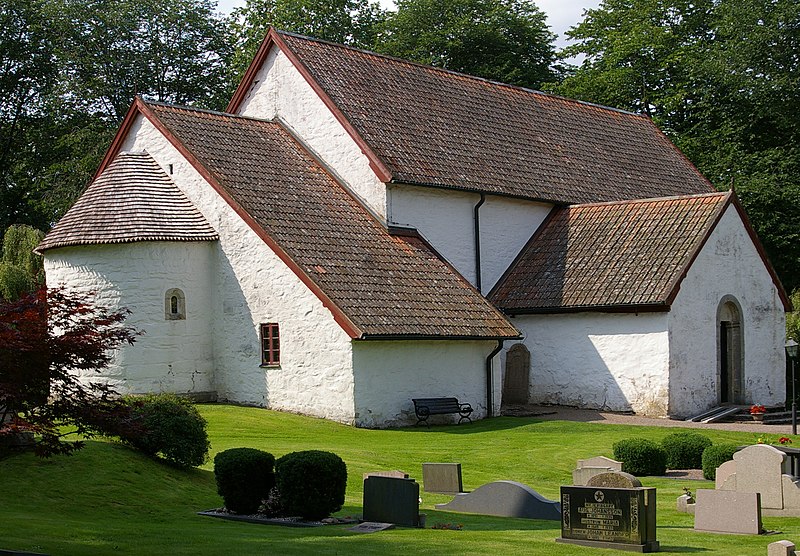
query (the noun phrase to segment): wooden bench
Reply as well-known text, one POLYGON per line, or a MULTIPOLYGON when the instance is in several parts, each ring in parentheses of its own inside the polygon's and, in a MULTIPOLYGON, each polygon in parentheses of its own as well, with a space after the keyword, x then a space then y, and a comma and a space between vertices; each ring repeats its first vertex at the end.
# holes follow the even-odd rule
POLYGON ((469 403, 459 403, 458 399, 453 397, 443 397, 441 398, 424 398, 412 399, 415 407, 415 412, 418 420, 415 426, 423 423, 429 427, 428 419, 430 415, 459 414, 460 416, 458 423, 459 425, 465 418, 471 423, 470 414, 474 411, 469 403))

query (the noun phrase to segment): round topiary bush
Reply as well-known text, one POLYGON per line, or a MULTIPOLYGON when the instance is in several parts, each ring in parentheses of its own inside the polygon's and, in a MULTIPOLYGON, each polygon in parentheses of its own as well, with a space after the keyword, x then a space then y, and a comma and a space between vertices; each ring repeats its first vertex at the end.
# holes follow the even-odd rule
POLYGON ((219 452, 214 459, 214 471, 217 487, 217 491, 223 498, 226 508, 230 511, 241 514, 252 514, 257 512, 263 500, 267 499, 271 490, 275 485, 275 478, 274 469, 275 459, 273 455, 265 451, 249 448, 235 448, 219 452))
POLYGON ((668 469, 700 469, 702 466, 702 458, 703 452, 707 447, 712 445, 712 441, 707 437, 701 434, 692 432, 679 432, 667 435, 662 441, 661 444, 667 455, 667 459, 666 464, 668 469))
POLYGON ((340 457, 333 453, 321 451, 303 451, 289 453, 277 460, 275 468, 277 487, 285 515, 296 515, 309 520, 321 519, 340 509, 344 503, 347 477, 346 465, 340 457))
POLYGON ((150 456, 159 455, 169 462, 180 467, 189 467, 201 465, 206 461, 210 445, 206 429, 206 422, 191 402, 174 394, 161 393, 142 396, 131 396, 125 398, 130 407, 130 418, 133 424, 128 434, 121 432, 121 439, 126 443, 150 456))
POLYGON ((725 444, 719 444, 710 446, 705 449, 702 455, 702 467, 704 479, 715 480, 716 469, 725 462, 733 459, 733 455, 738 449, 738 445, 727 443, 725 444))
POLYGON ((641 438, 623 439, 613 445, 614 458, 622 463, 622 470, 636 476, 664 475, 666 471, 666 453, 664 449, 653 441, 641 438))

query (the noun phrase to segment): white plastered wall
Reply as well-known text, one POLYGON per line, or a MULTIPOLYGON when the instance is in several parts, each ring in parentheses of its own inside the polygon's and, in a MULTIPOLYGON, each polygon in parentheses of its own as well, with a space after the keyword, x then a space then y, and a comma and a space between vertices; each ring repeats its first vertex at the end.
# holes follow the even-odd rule
MULTIPOLYGON (((541 403, 620 411, 631 410, 641 415, 662 416, 667 414, 669 389, 668 376, 669 343, 667 313, 616 314, 584 312, 571 314, 529 315, 515 317, 511 322, 523 333, 523 342, 531 354, 530 383, 530 403, 541 403)), ((505 368, 505 351, 501 363, 505 368)))
POLYGON ((335 321, 332 314, 323 304, 185 159, 147 119, 138 116, 121 149, 148 152, 166 172, 171 164, 174 172, 170 176, 218 232, 220 237, 215 247, 211 269, 213 293, 210 310, 213 315, 212 327, 216 391, 220 399, 313 415, 347 423, 352 422, 354 413, 350 338, 335 321), (281 366, 274 368, 261 368, 258 323, 279 323, 281 338, 281 366))
MULTIPOLYGON (((388 187, 389 222, 394 225, 416 228, 431 245, 472 284, 476 284, 475 249, 474 238, 474 209, 480 199, 480 194, 408 185, 394 184, 388 187)), ((484 294, 492 288, 549 213, 553 205, 487 195, 484 204, 480 207, 481 257, 482 290, 484 294)))
POLYGON ((82 373, 86 379, 106 382, 122 393, 168 392, 201 395, 213 391, 213 353, 211 337, 211 276, 209 272, 214 250, 212 242, 139 242, 130 244, 66 247, 45 251, 44 259, 48 288, 63 286, 72 291, 92 294, 91 299, 101 306, 112 308, 127 308, 132 312, 125 324, 143 332, 132 346, 125 345, 118 350, 112 364, 102 376, 92 372, 82 373), (172 288, 180 288, 185 296, 185 320, 167 320, 165 310, 165 293, 172 288))
POLYGON ((238 110, 239 115, 270 120, 278 118, 298 135, 309 149, 317 155, 364 204, 382 219, 386 219, 386 198, 385 185, 379 180, 370 166, 368 158, 297 69, 280 49, 273 46, 253 81, 252 85, 238 110))
POLYGON ((670 381, 670 416, 683 417, 702 412, 719 402, 718 307, 725 296, 732 296, 740 304, 744 344, 744 397, 747 402, 767 405, 782 404, 785 399, 785 361, 784 357, 785 315, 779 294, 735 207, 731 205, 727 209, 689 270, 672 305, 669 321, 671 356, 670 381))
MULTIPOLYGON (((486 385, 485 364, 486 358, 497 345, 495 341, 358 341, 353 343, 353 360, 355 372, 355 387, 356 425, 364 427, 380 427, 416 424, 412 399, 422 397, 457 397, 460 402, 470 403, 475 411, 472 415, 472 420, 486 417, 486 385)), ((431 423, 453 422, 454 416, 431 417, 431 423)))

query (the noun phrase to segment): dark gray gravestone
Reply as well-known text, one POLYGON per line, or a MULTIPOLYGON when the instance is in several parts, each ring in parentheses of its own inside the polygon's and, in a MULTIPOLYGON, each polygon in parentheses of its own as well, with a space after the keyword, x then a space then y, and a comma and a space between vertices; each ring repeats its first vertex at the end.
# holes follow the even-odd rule
POLYGON ((419 485, 412 479, 372 476, 364 479, 363 508, 363 521, 390 523, 410 527, 417 527, 419 523, 419 485))
POLYGON ((559 502, 548 500, 526 485, 511 481, 496 481, 482 486, 470 493, 459 494, 449 503, 436 505, 437 510, 451 511, 507 517, 515 517, 537 519, 559 520, 561 516, 559 502))
POLYGON ((423 479, 423 490, 426 492, 450 494, 454 494, 463 492, 461 465, 460 463, 422 463, 423 479))
POLYGON ((609 488, 601 487, 561 486, 562 523, 562 536, 555 541, 586 546, 643 552, 658 552, 659 544, 656 538, 656 488, 609 488))

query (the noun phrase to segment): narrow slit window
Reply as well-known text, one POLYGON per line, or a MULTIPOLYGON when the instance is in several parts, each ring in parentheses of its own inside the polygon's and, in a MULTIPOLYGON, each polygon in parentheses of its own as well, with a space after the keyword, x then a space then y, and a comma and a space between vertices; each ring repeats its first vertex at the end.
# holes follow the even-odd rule
POLYGON ((185 297, 182 290, 175 288, 167 290, 165 294, 165 320, 183 320, 186 318, 185 297))
POLYGON ((262 366, 278 366, 280 363, 280 335, 278 323, 265 323, 260 325, 262 361, 262 366))

